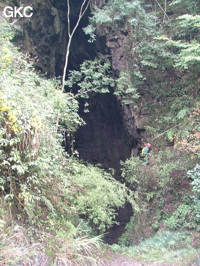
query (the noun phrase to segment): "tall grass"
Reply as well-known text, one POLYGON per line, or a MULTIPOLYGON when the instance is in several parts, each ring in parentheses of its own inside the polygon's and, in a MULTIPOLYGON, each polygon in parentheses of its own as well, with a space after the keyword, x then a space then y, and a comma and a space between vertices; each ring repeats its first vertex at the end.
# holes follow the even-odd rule
POLYGON ((172 231, 160 231, 153 237, 141 241, 138 245, 126 247, 125 246, 113 245, 112 250, 117 253, 122 253, 131 257, 137 260, 143 261, 145 263, 150 263, 158 265, 173 265, 180 266, 193 265, 195 266, 199 264, 192 264, 191 265, 192 261, 196 261, 200 258, 199 253, 200 255, 200 245, 197 247, 193 247, 193 239, 196 237, 198 240, 200 238, 200 234, 190 231, 182 231, 178 232, 172 231))
POLYGON ((127 253, 130 255, 135 255, 141 258, 150 262, 161 262, 159 263, 166 262, 171 263, 176 261, 180 263, 179 265, 183 265, 181 263, 190 258, 194 257, 198 254, 198 250, 192 247, 192 234, 185 231, 183 232, 163 231, 165 232, 158 232, 154 237, 147 239, 143 241, 139 244, 133 247, 129 248, 127 253))
MULTIPOLYGON (((28 235, 32 228, 26 228, 16 224, 11 226, 7 226, 6 228, 1 227, 0 232, 0 265, 32 265, 37 266, 41 265, 45 266, 52 265, 56 266, 59 265, 65 266, 76 265, 98 265, 99 261, 96 255, 97 251, 100 249, 101 243, 101 236, 91 237, 83 232, 78 232, 83 235, 79 237, 71 235, 72 232, 63 232, 61 237, 60 232, 56 233, 46 233, 35 228, 34 234, 31 236, 28 235)), ((0 219, 3 225, 2 219, 0 219)))

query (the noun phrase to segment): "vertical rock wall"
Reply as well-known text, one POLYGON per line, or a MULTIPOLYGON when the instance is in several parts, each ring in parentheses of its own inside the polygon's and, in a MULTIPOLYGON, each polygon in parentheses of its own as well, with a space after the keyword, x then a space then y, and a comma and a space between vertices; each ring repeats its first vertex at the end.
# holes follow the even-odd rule
MULTIPOLYGON (((35 65, 37 69, 51 77, 60 76, 62 75, 64 66, 67 43, 68 39, 67 26, 67 4, 65 0, 55 1, 57 0, 48 0, 44 1, 40 0, 36 0, 30 3, 30 0, 24 0, 22 5, 31 5, 33 9, 33 16, 30 18, 23 18, 17 19, 14 23, 18 24, 22 27, 22 31, 19 31, 15 39, 15 40, 24 52, 28 52, 33 58, 38 58, 35 65)), ((86 26, 88 22, 88 17, 90 10, 88 10, 81 22, 80 26, 75 33, 70 50, 69 65, 69 69, 78 69, 80 64, 86 59, 90 59, 94 58, 99 48, 98 46, 102 46, 99 40, 96 45, 88 43, 87 38, 82 29, 82 28, 86 26)), ((73 29, 78 17, 80 7, 82 2, 79 0, 74 0, 69 2, 71 7, 70 13, 71 29, 73 29)), ((13 1, 13 5, 18 6, 22 6, 19 0, 13 1)))
MULTIPOLYGON (((124 123, 125 129, 132 145, 132 155, 137 155, 138 149, 144 144, 142 139, 146 139, 144 126, 147 123, 148 117, 144 109, 145 104, 144 100, 140 97, 139 101, 135 100, 135 103, 131 104, 124 105, 120 104, 122 117, 124 123)), ((130 60, 127 47, 128 47, 128 32, 122 32, 118 31, 112 32, 106 35, 107 42, 105 43, 110 50, 112 61, 112 67, 116 77, 118 77, 121 72, 129 71, 130 60)), ((121 103, 121 100, 120 96, 117 96, 119 103, 121 103)), ((104 35, 100 28, 99 35, 104 35)))

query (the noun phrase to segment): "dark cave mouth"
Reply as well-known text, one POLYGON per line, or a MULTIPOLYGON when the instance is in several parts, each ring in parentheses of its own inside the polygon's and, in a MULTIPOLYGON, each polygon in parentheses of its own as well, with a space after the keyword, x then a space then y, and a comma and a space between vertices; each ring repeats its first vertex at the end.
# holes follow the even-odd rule
MULTIPOLYGON (((125 130, 119 104, 115 96, 111 93, 107 94, 95 94, 89 101, 89 112, 84 114, 83 107, 83 103, 80 103, 80 115, 87 124, 81 127, 80 127, 75 135, 75 144, 74 148, 79 152, 79 158, 85 162, 88 162, 94 165, 99 164, 106 171, 111 168, 115 170, 115 178, 120 181, 121 179, 121 167, 120 162, 125 160, 131 156, 131 146, 129 138, 125 130)), ((118 240, 123 233, 127 224, 133 214, 133 211, 130 203, 126 203, 125 206, 117 210, 116 221, 117 223, 107 230, 104 237, 104 241, 108 244, 118 243, 118 240)))
MULTIPOLYGON (((93 164, 100 164, 103 169, 107 170, 111 168, 115 169, 115 178, 120 181, 121 175, 121 168, 120 161, 124 161, 131 156, 132 143, 126 131, 121 112, 119 103, 113 93, 107 94, 97 94, 90 98, 89 103, 89 113, 84 113, 80 101, 80 115, 87 124, 79 128, 77 132, 72 137, 73 141, 75 137, 74 149, 79 152, 79 158, 84 161, 93 164)), ((62 75, 65 55, 66 51, 67 35, 66 10, 66 2, 62 1, 54 1, 50 4, 38 1, 41 6, 37 10, 32 20, 22 23, 23 31, 23 35, 19 35, 16 41, 23 51, 29 52, 33 58, 38 57, 35 67, 42 73, 47 73, 48 77, 53 77, 62 75), (53 16, 52 13, 56 8, 57 12, 53 16), (23 42, 20 41, 23 37, 23 42)), ((109 48, 106 45, 106 39, 98 36, 95 44, 88 43, 88 36, 84 35, 82 28, 88 25, 88 18, 91 14, 91 10, 88 9, 75 34, 71 46, 69 60, 69 70, 78 70, 81 63, 85 60, 93 60, 99 53, 111 55, 109 48)), ((117 243, 118 239, 121 235, 125 227, 133 213, 131 206, 127 203, 124 207, 117 210, 116 220, 120 225, 115 225, 107 230, 104 240, 110 244, 117 243)), ((76 4, 80 1, 77 0, 72 3, 75 8, 80 7, 76 4)), ((134 140, 134 149, 137 145, 137 140, 134 140)))
POLYGON ((112 93, 107 94, 97 94, 89 99, 89 112, 84 114, 83 107, 83 102, 80 106, 80 115, 87 124, 81 127, 80 127, 75 135, 75 144, 74 148, 79 152, 79 158, 83 160, 92 164, 100 164, 103 169, 107 169, 111 168, 116 170, 116 176, 121 174, 121 170, 120 161, 124 161, 131 156, 131 148, 128 136, 125 130, 123 122, 118 103, 115 97, 112 93))
MULTIPOLYGON (((120 181, 121 169, 120 161, 124 161, 131 156, 131 148, 130 140, 126 132, 120 109, 120 105, 112 92, 107 94, 98 94, 92 95, 89 100, 89 113, 84 113, 83 109, 82 100, 80 100, 80 115, 87 124, 79 128, 77 132, 70 137, 74 143, 74 150, 79 151, 79 158, 84 162, 88 162, 94 165, 100 164, 103 169, 107 170, 111 168, 115 170, 115 178, 120 181)), ((40 9, 38 9, 31 23, 27 23, 27 25, 23 25, 24 42, 23 49, 28 51, 39 59, 37 67, 44 73, 47 72, 49 77, 58 76, 62 75, 66 50, 67 36, 67 30, 66 15, 65 10, 67 4, 63 1, 48 4, 44 3, 40 9), (53 15, 49 16, 56 8, 57 12, 53 15)), ((68 70, 78 70, 84 60, 92 60, 100 53, 110 55, 110 51, 106 44, 106 39, 99 36, 94 44, 88 43, 88 37, 83 32, 83 27, 87 26, 89 17, 92 10, 88 9, 80 23, 75 34, 70 48, 70 52, 68 70)), ((115 211, 118 213, 116 219, 120 226, 114 224, 113 228, 108 229, 105 239, 106 243, 116 243, 119 236, 117 231, 121 232, 122 230, 129 221, 132 213, 127 205, 123 208, 115 211)), ((72 4, 74 11, 71 17, 73 21, 76 21, 77 12, 79 0, 75 0, 72 4)), ((67 151, 70 153, 71 146, 70 142, 67 146, 67 140, 64 144, 67 151)))

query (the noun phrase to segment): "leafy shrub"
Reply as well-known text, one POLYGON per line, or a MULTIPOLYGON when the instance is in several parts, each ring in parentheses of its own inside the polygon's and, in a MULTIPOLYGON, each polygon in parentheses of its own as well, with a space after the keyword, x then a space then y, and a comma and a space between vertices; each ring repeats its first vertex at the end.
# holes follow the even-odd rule
POLYGON ((180 205, 179 205, 177 209, 175 211, 172 216, 165 220, 165 225, 171 229, 176 230, 182 228, 196 228, 195 219, 193 212, 193 206, 190 206, 184 203, 180 205))
POLYGON ((80 71, 70 71, 68 79, 65 83, 69 88, 73 88, 73 86, 78 86, 77 92, 79 93, 75 96, 77 97, 88 98, 89 96, 92 92, 101 93, 109 93, 109 88, 114 86, 114 80, 111 75, 111 72, 110 67, 111 67, 110 63, 108 59, 103 57, 104 56, 101 56, 97 57, 93 60, 88 60, 84 61, 80 67, 80 71))
MULTIPOLYGON (((0 78, 0 93, 1 97, 0 102, 0 119, 1 123, 0 132, 0 151, 1 155, 0 164, 0 169, 1 173, 0 180, 0 186, 5 195, 5 199, 13 201, 21 208, 22 206, 29 215, 33 216, 35 207, 40 201, 46 204, 53 211, 53 206, 46 195, 50 184, 54 182, 64 178, 65 169, 63 165, 66 160, 62 153, 58 136, 58 131, 62 129, 62 125, 68 128, 66 130, 75 130, 83 123, 78 114, 78 102, 69 94, 63 94, 60 90, 56 90, 57 85, 55 81, 47 80, 37 75, 33 70, 30 64, 25 61, 23 55, 19 53, 6 39, 5 44, 12 57, 12 64, 5 65, 0 69, 5 72, 0 78)), ((0 62, 5 62, 4 58, 0 58, 0 62)))
POLYGON ((194 169, 187 172, 187 176, 193 180, 191 183, 192 187, 193 196, 190 196, 190 197, 189 201, 185 199, 185 201, 183 198, 183 203, 179 205, 173 213, 171 217, 167 218, 165 221, 166 226, 167 226, 171 229, 178 230, 176 229, 185 228, 193 228, 198 229, 200 225, 200 214, 199 210, 200 204, 200 193, 199 176, 200 178, 199 171, 199 165, 197 164, 194 169))
POLYGON ((134 255, 149 261, 150 262, 157 262, 164 263, 168 262, 168 263, 177 261, 178 262, 183 259, 188 257, 188 255, 193 256, 197 255, 197 251, 191 247, 190 243, 192 239, 189 233, 185 232, 178 232, 164 231, 162 232, 158 232, 154 237, 147 239, 143 241, 137 245, 128 249, 126 253, 134 255))
POLYGON ((133 240, 133 230, 136 224, 135 219, 135 218, 136 217, 132 216, 129 223, 126 226, 125 231, 120 238, 118 242, 119 245, 122 246, 130 246, 132 244, 133 240))
POLYGON ((72 177, 72 184, 75 190, 76 191, 68 191, 68 196, 71 200, 70 201, 76 208, 77 212, 82 215, 98 230, 102 232, 107 228, 116 223, 115 218, 118 208, 121 207, 128 201, 132 203, 134 209, 138 207, 134 200, 130 191, 124 185, 117 181, 109 174, 91 165, 83 166, 85 165, 77 165, 76 167, 76 162, 74 162, 74 168, 71 169, 69 178, 72 177))
MULTIPOLYGON (((45 227, 49 234, 54 234, 59 228, 65 234, 70 234, 71 230, 80 223, 80 216, 88 220, 94 228, 103 231, 114 223, 117 209, 123 206, 127 200, 135 204, 128 189, 102 170, 89 165, 86 167, 63 151, 61 144, 63 138, 62 132, 66 131, 75 132, 83 122, 78 113, 78 102, 72 94, 61 92, 59 83, 55 80, 48 80, 44 77, 39 76, 34 70, 30 62, 10 43, 9 39, 0 39, 6 47, 12 62, 4 64, 5 58, 0 57, 2 75, 0 77, 0 120, 1 124, 0 129, 0 187, 4 200, 10 204, 12 208, 16 207, 18 219, 22 219, 37 229, 45 227), (65 231, 62 225, 68 222, 73 226, 65 231)), ((94 66, 101 70, 106 71, 109 66, 109 62, 99 63, 94 66)), ((90 62, 86 62, 86 68, 90 73, 90 62)), ((103 79, 103 74, 97 73, 98 78, 103 79)), ((101 85, 97 82, 98 89, 101 85)))
POLYGON ((198 163, 194 168, 193 170, 189 171, 188 172, 188 177, 192 179, 192 183, 191 181, 192 186, 192 190, 194 194, 193 198, 194 204, 195 213, 196 219, 197 224, 200 226, 200 166, 198 163))
POLYGON ((198 163, 194 168, 193 170, 188 171, 188 177, 192 179, 192 183, 191 183, 193 188, 192 189, 194 193, 194 198, 195 202, 200 203, 200 166, 198 163))

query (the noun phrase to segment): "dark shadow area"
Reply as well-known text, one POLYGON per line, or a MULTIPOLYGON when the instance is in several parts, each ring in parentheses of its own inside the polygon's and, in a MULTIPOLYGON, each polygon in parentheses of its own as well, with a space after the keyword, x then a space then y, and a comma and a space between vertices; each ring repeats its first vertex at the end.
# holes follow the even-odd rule
MULTIPOLYGON (((74 149, 78 150, 80 157, 83 161, 94 164, 99 164, 103 169, 107 170, 111 168, 115 170, 115 178, 121 181, 121 170, 120 161, 124 161, 131 156, 131 149, 137 146, 137 140, 130 141, 126 133, 119 105, 114 95, 110 94, 94 94, 89 100, 89 113, 84 113, 84 99, 80 99, 80 114, 86 123, 86 125, 81 127, 74 137, 74 132, 65 131, 65 147, 67 151, 72 153, 72 144, 75 138, 74 149)), ((22 51, 29 53, 32 58, 35 58, 35 66, 38 71, 42 73, 46 73, 48 77, 55 77, 62 76, 68 39, 67 28, 67 6, 66 1, 48 1, 37 1, 33 3, 34 15, 30 20, 26 19, 18 20, 23 30, 19 31, 14 41, 18 43, 22 51)), ((99 53, 109 55, 110 51, 106 44, 106 40, 102 37, 98 37, 95 43, 88 43, 89 36, 84 35, 83 28, 87 26, 91 10, 88 9, 75 33, 71 43, 69 59, 68 70, 78 70, 84 60, 93 60, 99 53)), ((109 243, 116 243, 131 215, 130 207, 125 206, 125 208, 119 210, 117 220, 120 224, 109 229, 108 233, 104 240, 109 243)), ((70 2, 71 7, 70 18, 72 31, 77 21, 81 4, 81 0, 74 0, 70 2)), ((28 4, 28 0, 24 1, 28 4)))
POLYGON ((84 113, 83 106, 85 100, 81 100, 81 105, 80 114, 86 123, 86 125, 81 127, 77 132, 75 136, 75 149, 77 149, 79 153, 80 159, 82 159, 93 164, 101 164, 102 168, 107 169, 111 168, 115 169, 116 173, 116 178, 120 179, 120 172, 121 174, 120 165, 120 161, 125 161, 129 156, 130 158, 131 150, 128 137, 125 131, 122 119, 117 101, 114 95, 110 93, 111 94, 97 94, 89 100, 89 113, 84 113))
MULTIPOLYGON (((107 170, 112 167, 115 171, 115 178, 120 181, 121 179, 121 168, 120 161, 124 161, 131 156, 131 148, 132 148, 124 127, 118 103, 114 95, 112 93, 108 94, 95 94, 89 101, 89 113, 84 113, 84 100, 82 99, 80 104, 81 106, 80 113, 86 124, 79 129, 75 136, 75 149, 78 150, 80 159, 93 164, 100 164, 103 169, 107 170)), ((109 244, 117 243, 123 232, 133 213, 131 205, 127 203, 124 207, 116 211, 118 212, 116 220, 119 224, 115 225, 108 229, 104 238, 105 242, 109 244)))

